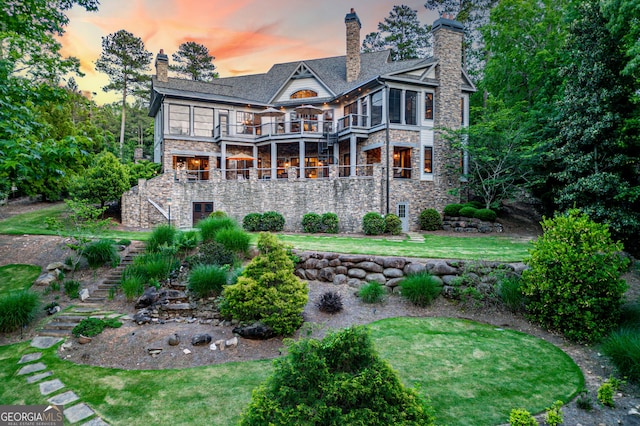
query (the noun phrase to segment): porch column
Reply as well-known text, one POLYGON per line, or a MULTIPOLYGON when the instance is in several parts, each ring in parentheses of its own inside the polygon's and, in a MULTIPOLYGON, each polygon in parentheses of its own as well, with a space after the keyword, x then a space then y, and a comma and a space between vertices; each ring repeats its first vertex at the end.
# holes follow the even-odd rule
POLYGON ((222 180, 226 180, 226 143, 222 141, 221 146, 221 160, 220 164, 221 174, 222 180))
POLYGON ((275 142, 271 142, 271 179, 277 179, 277 146, 275 142))
POLYGON ((350 176, 354 178, 357 174, 357 170, 356 166, 357 160, 357 151, 356 147, 357 143, 357 139, 355 135, 351 135, 350 138, 350 176))
POLYGON ((303 140, 299 141, 299 176, 300 178, 304 178, 306 177, 305 170, 305 142, 306 141, 303 140))
POLYGON ((255 144, 253 147, 253 151, 252 155, 254 158, 253 162, 252 160, 253 165, 254 166, 252 167, 257 169, 258 165, 258 148, 255 144))

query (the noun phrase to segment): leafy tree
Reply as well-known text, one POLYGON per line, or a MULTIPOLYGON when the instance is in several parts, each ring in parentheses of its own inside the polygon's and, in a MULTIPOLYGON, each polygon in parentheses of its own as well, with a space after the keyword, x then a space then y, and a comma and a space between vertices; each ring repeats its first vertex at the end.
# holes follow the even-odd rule
POLYGON ((144 179, 149 180, 156 176, 160 173, 161 165, 147 160, 143 160, 135 163, 129 163, 127 164, 129 179, 129 185, 132 187, 138 185, 138 179, 144 179))
POLYGON ((636 18, 640 15, 640 2, 633 0, 605 0, 600 3, 603 15, 607 20, 607 27, 614 38, 622 41, 622 49, 625 53, 627 62, 622 72, 626 75, 632 75, 636 80, 636 85, 640 79, 640 20, 636 18), (628 19, 631 17, 635 17, 635 19, 628 19))
POLYGON ((120 158, 123 159, 123 150, 125 138, 125 130, 127 97, 131 94, 139 94, 146 89, 146 84, 151 78, 144 73, 149 70, 152 54, 146 50, 141 39, 123 29, 102 38, 102 52, 96 63, 96 69, 107 74, 110 80, 109 84, 103 87, 103 91, 120 91, 122 95, 121 108, 120 147, 120 158))
POLYGON ((108 201, 118 200, 124 192, 130 188, 128 169, 110 152, 103 152, 96 157, 94 165, 88 169, 83 177, 80 181, 75 194, 77 198, 93 202, 99 202, 102 209, 108 201))
POLYGON ((218 74, 215 70, 215 66, 212 62, 215 58, 209 54, 209 50, 206 46, 190 41, 181 44, 177 53, 172 54, 172 60, 178 64, 170 65, 169 69, 194 80, 209 81, 218 78, 218 74))
POLYGON ((362 52, 378 51, 386 49, 391 49, 391 59, 395 61, 420 58, 425 57, 430 44, 428 38, 429 30, 428 26, 424 26, 419 22, 416 11, 405 5, 397 6, 396 4, 390 12, 388 17, 378 24, 378 33, 371 33, 366 36, 363 45, 362 52))

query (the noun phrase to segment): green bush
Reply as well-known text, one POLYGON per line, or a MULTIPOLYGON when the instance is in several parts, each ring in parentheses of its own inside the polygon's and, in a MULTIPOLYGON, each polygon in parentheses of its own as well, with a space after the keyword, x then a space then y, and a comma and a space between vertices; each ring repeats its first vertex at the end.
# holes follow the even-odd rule
POLYGON ((219 210, 213 211, 215 212, 210 213, 209 217, 218 218, 226 217, 228 215, 224 212, 219 210))
POLYGON ((179 261, 173 256, 161 253, 146 253, 146 254, 135 257, 132 265, 127 266, 123 274, 124 278, 134 275, 138 275, 144 278, 145 283, 149 284, 153 281, 157 281, 161 282, 167 279, 171 273, 179 267, 179 261))
POLYGON ((431 409, 415 390, 405 388, 397 374, 388 363, 380 358, 375 350, 368 332, 364 327, 352 327, 328 335, 322 341, 303 339, 291 343, 285 356, 274 361, 274 370, 270 377, 253 392, 251 403, 243 413, 240 425, 268 424, 275 425, 365 425, 432 426, 434 422, 431 409))
POLYGON ((64 293, 71 299, 75 299, 79 298, 79 292, 81 284, 80 282, 73 280, 68 280, 63 283, 64 293))
POLYGON ((73 328, 72 333, 75 337, 79 337, 81 335, 88 337, 92 337, 97 335, 101 333, 106 327, 115 328, 119 328, 123 324, 115 319, 101 320, 103 319, 89 317, 84 319, 73 328))
POLYGON ((136 274, 129 272, 126 277, 123 277, 121 281, 121 286, 123 293, 128 301, 132 301, 143 294, 145 288, 146 278, 140 274, 136 274))
POLYGON ((294 265, 284 245, 276 239, 275 235, 267 233, 261 233, 258 239, 257 246, 260 253, 246 267, 242 275, 238 279, 236 284, 225 286, 223 293, 225 303, 220 308, 221 314, 226 317, 230 316, 240 321, 259 321, 270 327, 278 335, 289 335, 302 325, 303 319, 302 314, 308 298, 307 284, 294 275, 294 265))
POLYGON ((311 212, 305 214, 302 219, 302 223, 303 232, 308 233, 319 233, 321 229, 321 221, 322 219, 320 215, 316 213, 311 212))
POLYGON ((605 406, 611 407, 615 407, 613 396, 618 389, 619 391, 620 381, 612 377, 608 377, 610 378, 604 381, 600 386, 597 391, 597 398, 600 403, 605 406))
POLYGON ((386 228, 385 220, 382 215, 376 212, 369 212, 364 215, 362 223, 363 232, 367 235, 380 235, 384 233, 386 228))
POLYGON ((322 232, 334 234, 339 232, 339 218, 335 213, 327 212, 322 215, 321 220, 321 228, 322 232))
POLYGON ((129 246, 131 244, 131 240, 127 239, 120 239, 114 244, 124 246, 129 246))
POLYGON ((262 215, 258 213, 248 213, 243 219, 243 228, 248 232, 253 232, 260 231, 260 223, 262 215))
POLYGON ((603 342, 601 348, 603 353, 611 359, 620 373, 631 381, 636 383, 640 383, 640 331, 638 328, 622 327, 612 332, 603 342))
POLYGON ((463 207, 471 207, 477 209, 481 209, 485 207, 485 203, 484 205, 482 202, 475 200, 473 200, 463 204, 463 207))
POLYGON ((182 252, 189 251, 195 249, 198 245, 200 241, 200 237, 198 232, 194 230, 184 231, 184 232, 180 231, 176 237, 175 246, 177 250, 182 252))
POLYGON ((84 248, 82 254, 86 259, 91 268, 97 268, 102 266, 108 262, 113 267, 118 265, 120 261, 120 257, 114 245, 114 241, 107 239, 100 239, 100 240, 89 242, 84 248))
POLYGON ((277 212, 273 211, 269 211, 264 213, 263 212, 260 222, 260 231, 273 232, 279 232, 284 229, 285 221, 283 215, 277 212))
POLYGON ((219 295, 227 281, 227 268, 213 265, 198 265, 190 271, 188 278, 188 289, 198 297, 203 298, 219 295))
POLYGON ((478 209, 474 207, 469 206, 465 206, 459 210, 459 215, 463 217, 472 218, 474 218, 476 213, 478 209))
POLYGON ((422 230, 430 231, 434 231, 442 229, 442 219, 439 213, 434 209, 425 209, 420 213, 419 218, 419 223, 422 230))
POLYGON ((464 206, 465 205, 455 203, 454 204, 450 204, 446 205, 443 211, 444 216, 449 216, 453 217, 458 216, 460 211, 464 206))
POLYGON ((401 295, 406 298, 414 304, 423 307, 428 305, 442 292, 442 285, 437 279, 427 272, 425 271, 415 274, 409 275, 400 282, 401 290, 401 295))
POLYGON ((563 414, 561 410, 563 405, 562 401, 558 400, 552 406, 547 409, 545 416, 545 421, 548 426, 558 426, 562 424, 564 420, 563 419, 563 414))
POLYGON ((369 282, 361 287, 358 291, 358 295, 364 303, 377 303, 381 302, 384 298, 386 294, 386 290, 384 286, 376 282, 369 282))
POLYGON ((509 420, 509 424, 512 426, 538 426, 538 424, 534 417, 525 409, 514 409, 510 411, 509 420))
POLYGON ((550 329, 560 331, 571 340, 579 342, 592 342, 603 339, 618 322, 622 300, 627 286, 620 276, 627 266, 627 260, 620 255, 622 244, 612 242, 607 226, 593 222, 585 215, 574 209, 566 215, 557 216, 553 219, 545 219, 542 223, 544 233, 534 243, 529 256, 525 261, 530 267, 523 272, 523 292, 527 298, 527 309, 532 319, 550 329))
POLYGON ((390 213, 384 216, 385 224, 385 232, 394 235, 398 235, 402 234, 402 223, 399 217, 394 214, 390 213))
POLYGON ((243 253, 247 252, 250 246, 250 237, 248 233, 238 228, 229 228, 227 229, 223 229, 217 232, 215 237, 215 241, 223 245, 227 249, 233 252, 239 253, 243 253))
POLYGON ((226 248, 223 244, 213 241, 201 245, 198 253, 190 264, 198 264, 196 263, 215 265, 221 266, 226 265, 233 265, 236 260, 236 256, 233 251, 226 248))
POLYGON ((8 293, 0 297, 0 332, 8 333, 27 325, 35 319, 38 312, 40 303, 38 294, 29 290, 22 290, 8 293))
POLYGON ((219 231, 227 229, 234 229, 238 228, 237 222, 231 218, 224 216, 226 217, 209 217, 201 220, 195 225, 200 231, 201 239, 206 242, 215 240, 216 235, 219 231))
POLYGON ((150 253, 154 253, 160 251, 162 246, 168 247, 173 246, 178 231, 172 226, 164 224, 156 227, 152 232, 149 238, 146 243, 146 251, 150 253))
POLYGON ((513 276, 511 277, 506 277, 499 281, 496 291, 501 301, 507 308, 513 312, 519 312, 523 310, 525 301, 522 291, 522 281, 520 277, 513 276))
POLYGON ((497 216, 497 215, 493 210, 484 208, 483 209, 479 209, 475 212, 474 217, 480 220, 484 221, 488 221, 492 222, 496 220, 497 216))

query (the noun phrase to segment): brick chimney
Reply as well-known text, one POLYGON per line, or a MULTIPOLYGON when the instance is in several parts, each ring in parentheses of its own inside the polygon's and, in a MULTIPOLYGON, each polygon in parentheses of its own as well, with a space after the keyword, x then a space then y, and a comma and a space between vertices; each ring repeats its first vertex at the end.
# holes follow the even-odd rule
POLYGON ((168 56, 164 52, 162 48, 157 56, 155 61, 156 75, 157 80, 161 82, 168 82, 168 56))
POLYGON ((360 35, 361 23, 353 7, 345 17, 346 31, 346 78, 347 82, 352 82, 358 79, 360 72, 360 35))

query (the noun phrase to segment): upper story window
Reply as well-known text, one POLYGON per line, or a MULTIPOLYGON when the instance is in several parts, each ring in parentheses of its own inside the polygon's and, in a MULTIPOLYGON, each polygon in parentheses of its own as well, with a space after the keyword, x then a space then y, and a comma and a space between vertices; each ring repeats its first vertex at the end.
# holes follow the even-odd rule
POLYGON ((371 127, 382 123, 383 101, 383 91, 379 91, 371 95, 371 127))
POLYGON ((194 136, 209 137, 213 137, 214 120, 213 109, 209 108, 198 107, 194 107, 194 125, 194 136))
POLYGON ((170 134, 179 135, 189 135, 190 123, 190 107, 185 105, 169 104, 169 124, 168 126, 170 134))
POLYGON ((411 91, 407 90, 405 93, 405 123, 408 125, 417 125, 417 95, 418 95, 416 91, 411 91))
POLYGON ((237 111, 236 116, 237 132, 243 134, 257 134, 256 131, 257 130, 259 134, 260 117, 253 113, 247 112, 237 111))
POLYGON ((424 119, 431 120, 435 119, 434 118, 434 100, 433 93, 429 92, 425 92, 425 110, 424 119))
POLYGON ((299 90, 290 95, 290 99, 297 99, 306 98, 317 97, 318 93, 315 91, 308 89, 302 89, 304 90, 299 90))
POLYGON ((392 123, 401 123, 401 106, 402 90, 393 88, 389 90, 389 121, 392 123))

